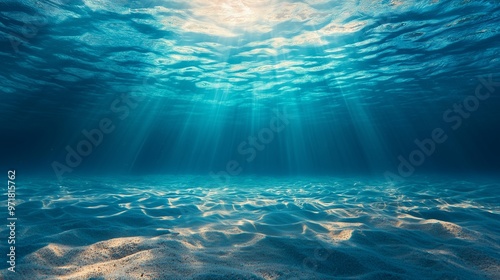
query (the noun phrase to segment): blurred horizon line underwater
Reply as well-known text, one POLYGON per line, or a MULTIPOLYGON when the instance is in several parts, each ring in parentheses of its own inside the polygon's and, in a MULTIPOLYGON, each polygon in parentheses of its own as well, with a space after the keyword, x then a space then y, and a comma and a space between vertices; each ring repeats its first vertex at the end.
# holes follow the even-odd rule
POLYGON ((5 0, 0 3, 0 131, 0 169, 8 183, 1 205, 10 221, 0 231, 3 237, 1 279, 376 279, 500 279, 500 130, 500 2, 496 0, 463 1, 335 0, 210 0, 142 0, 5 0))

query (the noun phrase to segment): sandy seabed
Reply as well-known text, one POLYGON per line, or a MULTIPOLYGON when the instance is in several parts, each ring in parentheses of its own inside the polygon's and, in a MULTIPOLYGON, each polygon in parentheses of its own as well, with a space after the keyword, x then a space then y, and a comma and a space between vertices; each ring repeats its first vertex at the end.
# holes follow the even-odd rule
MULTIPOLYGON (((74 179, 59 183, 38 178, 18 182, 18 222, 16 248, 16 273, 8 272, 5 265, 0 274, 5 279, 296 279, 500 279, 500 185, 497 180, 482 178, 472 181, 461 181, 444 178, 423 177, 395 184, 379 181, 320 177, 306 178, 240 177, 233 180, 227 185, 220 185, 206 177, 188 176, 165 176, 161 177, 94 178, 74 179)), ((8 234, 6 229, 2 229, 2 236, 8 234)))

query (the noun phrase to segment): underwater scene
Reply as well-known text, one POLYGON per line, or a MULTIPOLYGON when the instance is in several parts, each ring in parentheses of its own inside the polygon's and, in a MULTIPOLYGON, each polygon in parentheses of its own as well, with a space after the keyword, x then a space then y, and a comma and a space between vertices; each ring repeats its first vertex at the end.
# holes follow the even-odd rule
POLYGON ((0 279, 194 279, 198 280, 415 279, 500 279, 500 1, 449 0, 343 0, 189 0, 1 0, 0 7, 0 178, 4 179, 0 209, 3 225, 0 229, 0 279))

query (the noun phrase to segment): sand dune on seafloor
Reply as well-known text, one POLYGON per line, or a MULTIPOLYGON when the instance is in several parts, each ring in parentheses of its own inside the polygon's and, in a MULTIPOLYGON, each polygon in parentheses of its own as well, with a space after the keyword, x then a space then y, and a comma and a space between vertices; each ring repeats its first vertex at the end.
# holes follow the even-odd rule
POLYGON ((54 244, 49 244, 26 257, 20 266, 19 274, 32 275, 34 279, 187 279, 291 279, 297 276, 299 280, 311 277, 311 272, 304 272, 302 263, 306 256, 301 250, 301 245, 290 239, 263 240, 258 234, 246 235, 234 235, 230 237, 228 246, 220 246, 215 237, 222 234, 211 232, 212 239, 208 240, 200 236, 194 240, 188 240, 169 235, 150 238, 137 237, 119 238, 99 242, 88 246, 70 247, 54 244), (243 247, 236 245, 249 243, 252 245, 243 247), (194 248, 193 244, 198 244, 198 248, 194 248), (255 244, 252 240, 259 240, 255 244))
MULTIPOLYGON (((52 243, 44 246, 25 257, 19 265, 17 275, 30 275, 31 279, 262 279, 270 280, 281 279, 414 279, 412 275, 417 275, 419 269, 430 268, 435 270, 432 279, 470 279, 466 274, 452 273, 454 267, 474 267, 483 272, 484 279, 492 279, 500 273, 500 262, 465 244, 432 249, 418 248, 418 244, 412 244, 410 240, 401 239, 398 234, 372 229, 364 230, 344 229, 330 232, 330 244, 317 241, 289 237, 267 236, 257 233, 216 232, 212 231, 189 235, 177 234, 168 234, 155 237, 134 237, 116 238, 82 246, 68 246, 52 243)), ((434 234, 436 229, 423 227, 434 234)), ((422 225, 436 223, 431 221, 422 225)))

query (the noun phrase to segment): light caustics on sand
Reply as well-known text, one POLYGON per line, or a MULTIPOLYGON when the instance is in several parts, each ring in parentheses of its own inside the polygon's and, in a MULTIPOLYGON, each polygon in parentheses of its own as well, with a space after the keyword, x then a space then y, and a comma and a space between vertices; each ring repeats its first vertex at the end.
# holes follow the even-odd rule
POLYGON ((388 277, 414 277, 417 273, 426 278, 453 277, 491 277, 499 272, 497 233, 500 206, 494 201, 498 185, 492 181, 475 183, 434 179, 432 183, 421 179, 395 186, 383 182, 325 178, 303 177, 292 180, 278 180, 274 178, 241 177, 225 187, 207 184, 207 177, 163 176, 144 181, 133 177, 123 181, 101 178, 93 180, 67 180, 63 186, 43 181, 27 183, 32 190, 29 196, 24 196, 19 208, 24 210, 22 239, 19 246, 27 254, 18 265, 20 273, 42 278, 58 276, 65 280, 80 277, 143 277, 157 279, 168 275, 174 279, 197 277, 205 279, 222 275, 230 275, 247 279, 289 279, 293 276, 301 279, 351 277, 373 279, 388 277))

